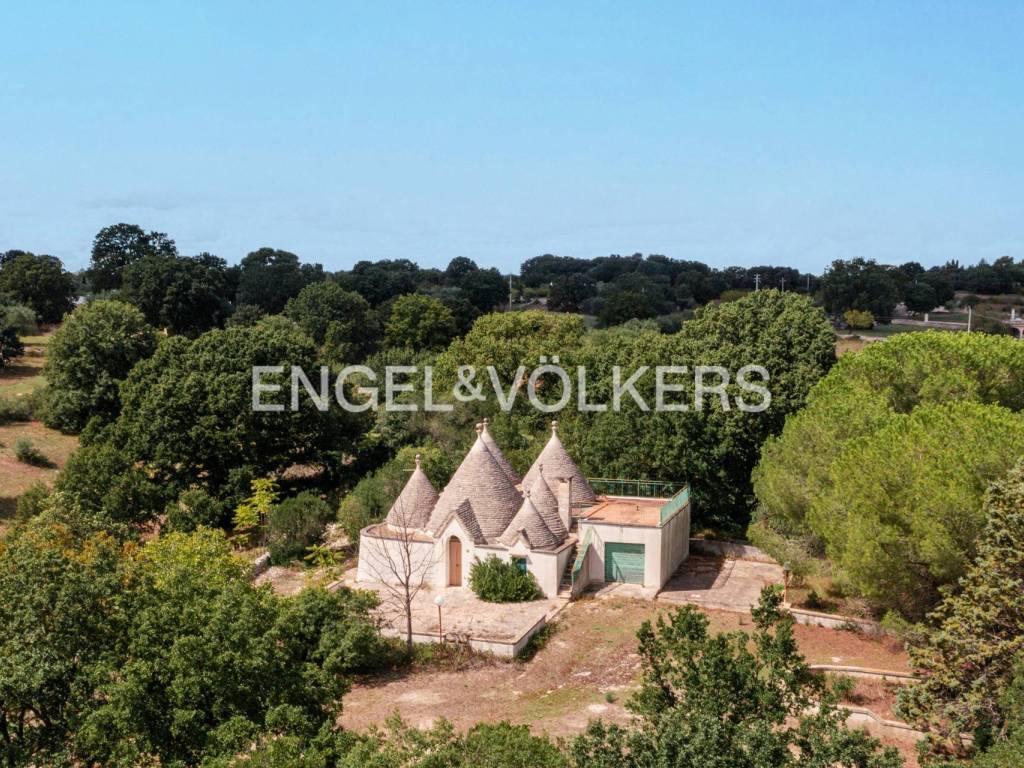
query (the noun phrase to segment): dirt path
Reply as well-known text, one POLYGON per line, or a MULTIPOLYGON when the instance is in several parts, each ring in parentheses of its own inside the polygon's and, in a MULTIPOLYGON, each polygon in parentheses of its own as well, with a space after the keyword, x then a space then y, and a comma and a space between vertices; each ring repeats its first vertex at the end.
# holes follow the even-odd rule
MULTIPOLYGON (((669 608, 646 601, 615 598, 576 601, 560 615, 558 631, 530 662, 485 662, 468 670, 418 672, 361 682, 345 697, 342 723, 346 728, 361 729, 380 723, 397 710, 408 723, 423 728, 442 716, 462 730, 480 721, 509 721, 529 724, 535 731, 557 736, 569 736, 581 732, 592 717, 623 723, 630 717, 623 706, 639 673, 635 634, 642 622, 669 608)), ((907 658, 898 646, 849 632, 797 625, 795 631, 800 647, 810 662, 846 664, 906 670, 907 658)), ((751 629, 751 617, 735 613, 707 611, 713 631, 751 629)))

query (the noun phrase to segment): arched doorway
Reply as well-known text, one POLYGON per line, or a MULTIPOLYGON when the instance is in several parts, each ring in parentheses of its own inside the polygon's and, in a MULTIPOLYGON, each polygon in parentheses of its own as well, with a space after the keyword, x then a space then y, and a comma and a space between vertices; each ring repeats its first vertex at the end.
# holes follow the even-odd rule
POLYGON ((462 546, 460 541, 457 537, 453 536, 448 540, 448 586, 462 586, 462 546))

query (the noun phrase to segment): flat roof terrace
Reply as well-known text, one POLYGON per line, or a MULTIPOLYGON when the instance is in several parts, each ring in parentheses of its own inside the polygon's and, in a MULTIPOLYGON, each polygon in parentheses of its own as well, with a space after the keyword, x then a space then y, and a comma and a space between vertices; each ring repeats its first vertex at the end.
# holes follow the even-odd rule
POLYGON ((658 498, 601 496, 596 504, 582 511, 580 518, 589 522, 647 527, 659 527, 661 520, 661 509, 669 499, 658 498))

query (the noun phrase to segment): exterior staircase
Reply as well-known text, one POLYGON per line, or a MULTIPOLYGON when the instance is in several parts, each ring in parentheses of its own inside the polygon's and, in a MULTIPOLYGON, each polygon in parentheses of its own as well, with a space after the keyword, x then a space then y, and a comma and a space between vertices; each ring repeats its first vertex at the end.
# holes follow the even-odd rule
POLYGON ((558 597, 572 598, 572 571, 578 552, 579 545, 577 541, 573 546, 563 572, 558 591, 558 597))

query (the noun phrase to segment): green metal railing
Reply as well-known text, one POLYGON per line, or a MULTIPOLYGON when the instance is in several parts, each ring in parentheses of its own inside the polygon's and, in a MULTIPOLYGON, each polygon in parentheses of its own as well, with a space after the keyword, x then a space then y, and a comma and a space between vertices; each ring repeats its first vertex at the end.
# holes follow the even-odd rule
POLYGON ((676 493, 661 507, 660 514, 660 524, 663 525, 673 516, 689 504, 690 489, 688 485, 683 485, 683 487, 676 493))
POLYGON ((613 496, 629 496, 647 498, 666 498, 674 496, 681 490, 687 487, 685 483, 651 480, 600 478, 588 478, 587 481, 595 493, 613 496))
POLYGON ((588 528, 583 540, 578 549, 576 557, 574 561, 571 573, 571 582, 574 587, 578 574, 584 564, 587 551, 591 544, 592 529, 588 528))

